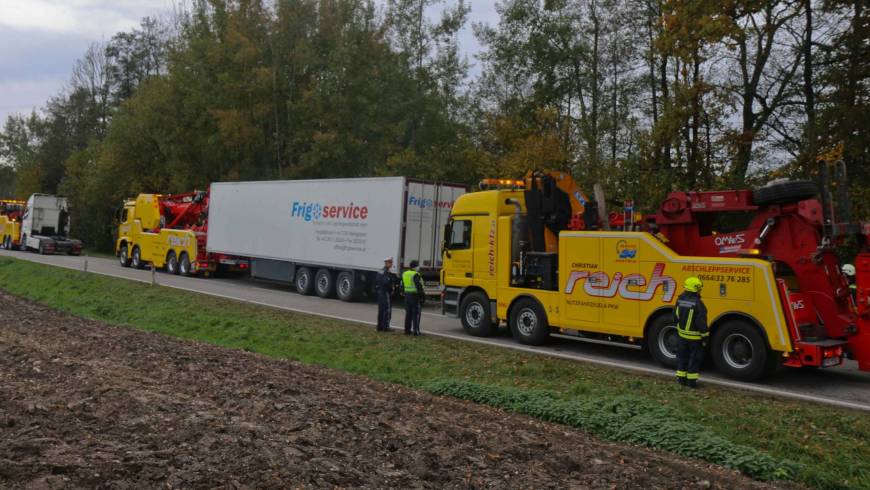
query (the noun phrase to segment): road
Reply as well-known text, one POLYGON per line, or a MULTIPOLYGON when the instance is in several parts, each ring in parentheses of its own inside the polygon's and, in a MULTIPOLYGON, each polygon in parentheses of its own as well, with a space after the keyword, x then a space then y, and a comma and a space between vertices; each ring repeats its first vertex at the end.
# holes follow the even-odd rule
MULTIPOLYGON (((855 361, 847 361, 843 366, 825 369, 782 369, 774 375, 755 383, 744 383, 726 379, 709 372, 703 373, 703 382, 774 396, 798 399, 866 411, 870 411, 870 372, 859 372, 855 361)), ((376 305, 368 303, 351 303, 304 296, 294 293, 291 288, 247 279, 189 278, 157 272, 154 277, 160 285, 297 312, 373 325, 376 318, 376 305)), ((495 337, 484 339, 470 337, 464 333, 458 319, 441 316, 433 304, 423 311, 422 330, 426 334, 491 345, 662 376, 673 376, 673 372, 657 365, 642 351, 617 346, 597 344, 565 338, 556 338, 546 347, 523 346, 515 342, 504 327, 495 337)), ((86 261, 88 272, 143 282, 151 282, 151 271, 122 268, 114 259, 93 257, 43 256, 32 253, 0 250, 0 255, 83 271, 86 261)), ((402 329, 403 313, 400 308, 394 308, 392 327, 402 329)))

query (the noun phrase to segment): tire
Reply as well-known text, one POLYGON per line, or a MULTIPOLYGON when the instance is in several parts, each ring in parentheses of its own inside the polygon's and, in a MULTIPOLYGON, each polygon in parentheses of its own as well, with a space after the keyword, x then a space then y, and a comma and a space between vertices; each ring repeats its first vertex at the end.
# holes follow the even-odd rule
POLYGON ((183 251, 180 257, 178 267, 180 275, 187 276, 191 276, 192 274, 191 264, 187 253, 183 251))
POLYGON ((331 270, 325 269, 319 269, 316 274, 315 279, 315 291, 318 296, 322 298, 332 298, 335 294, 335 277, 331 270))
POLYGON ((7 250, 11 249, 10 248, 8 244, 9 240, 9 236, 4 236, 2 242, 0 245, 2 245, 2 248, 7 250))
POLYGON ((677 364, 677 347, 679 336, 676 326, 669 314, 662 314, 653 320, 647 332, 646 347, 653 359, 663 366, 670 368, 676 368, 677 364))
POLYGON ((129 250, 129 246, 125 243, 120 247, 119 252, 119 262, 122 267, 130 267, 129 250))
POLYGON ((775 181, 765 186, 754 190, 753 195, 754 204, 759 205, 784 204, 794 203, 815 197, 819 193, 815 183, 811 181, 775 181))
POLYGON ((769 359, 770 355, 764 339, 758 331, 750 325, 741 321, 731 321, 714 330, 712 344, 712 353, 713 361, 718 371, 730 378, 745 381, 752 381, 764 374, 770 364, 769 359))
POLYGON ((301 267, 297 270, 294 283, 297 291, 300 294, 308 296, 313 294, 314 290, 314 283, 312 271, 306 267, 301 267))
POLYGON ((511 310, 510 317, 510 328, 514 338, 523 344, 532 345, 545 345, 549 339, 549 327, 545 313, 539 304, 535 301, 529 298, 520 298, 511 310))
POLYGON ((38 247, 38 251, 39 255, 45 255, 45 249, 43 244, 40 240, 40 243, 38 247))
POLYGON ((136 269, 140 269, 144 268, 144 264, 141 258, 141 252, 140 247, 134 246, 132 250, 131 260, 131 264, 132 268, 136 269))
POLYGON ((166 272, 175 275, 179 275, 179 265, 177 256, 175 251, 170 251, 167 256, 166 261, 166 272))
POLYGON ((460 317, 463 328, 468 335, 479 337, 489 337, 494 333, 495 327, 492 320, 490 303, 489 299, 485 293, 479 291, 475 291, 466 295, 461 302, 460 311, 460 317))
POLYGON ((28 251, 27 242, 27 235, 22 235, 20 246, 20 250, 23 251, 28 251))
POLYGON ((355 280, 354 274, 348 271, 344 271, 339 273, 335 282, 336 296, 342 301, 351 302, 357 299, 360 289, 355 280))

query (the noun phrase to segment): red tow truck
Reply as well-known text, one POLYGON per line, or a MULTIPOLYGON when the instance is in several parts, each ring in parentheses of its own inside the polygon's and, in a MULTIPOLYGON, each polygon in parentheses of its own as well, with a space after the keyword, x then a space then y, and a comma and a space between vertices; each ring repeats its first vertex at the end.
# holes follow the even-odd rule
MULTIPOLYGON (((824 367, 839 365, 843 356, 857 359, 861 371, 870 369, 870 227, 837 222, 831 205, 826 206, 817 198, 818 188, 815 183, 807 181, 775 181, 755 190, 738 190, 670 193, 654 217, 647 219, 646 226, 657 233, 674 251, 682 255, 714 257, 750 257, 764 259, 772 264, 780 297, 788 312, 786 318, 794 348, 784 360, 783 365, 795 367, 805 366, 824 367), (836 251, 850 236, 857 236, 863 248, 856 261, 857 296, 853 299, 847 278, 842 272, 836 251)), ((717 295, 718 280, 714 275, 701 273, 699 277, 707 283, 705 295, 717 295)))

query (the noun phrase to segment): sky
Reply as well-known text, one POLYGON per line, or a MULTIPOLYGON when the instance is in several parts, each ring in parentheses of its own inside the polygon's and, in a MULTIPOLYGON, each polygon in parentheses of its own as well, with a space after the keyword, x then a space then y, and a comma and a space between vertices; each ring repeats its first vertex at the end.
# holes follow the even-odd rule
MULTIPOLYGON (((44 107, 49 98, 64 89, 70 77, 75 61, 81 57, 92 42, 106 42, 117 32, 131 29, 137 26, 142 17, 158 17, 170 11, 179 0, 0 0, 0 127, 4 124, 8 115, 15 113, 29 113, 44 107)), ((470 62, 475 65, 474 55, 480 48, 471 30, 471 23, 497 23, 497 14, 492 0, 465 0, 471 7, 469 24, 460 35, 461 45, 470 62)), ((478 72, 473 66, 472 73, 478 72)))

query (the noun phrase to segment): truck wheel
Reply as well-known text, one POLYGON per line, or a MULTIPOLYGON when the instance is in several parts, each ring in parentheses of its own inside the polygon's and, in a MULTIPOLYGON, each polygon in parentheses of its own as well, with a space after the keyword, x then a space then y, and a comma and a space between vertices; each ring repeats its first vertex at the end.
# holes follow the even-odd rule
POLYGON ((122 267, 130 267, 130 260, 128 254, 128 244, 123 244, 119 250, 119 262, 122 267))
POLYGON ((317 271, 315 278, 315 289, 318 296, 322 298, 329 298, 335 295, 335 282, 333 273, 329 270, 324 268, 317 271))
POLYGON ((45 249, 43 243, 40 241, 38 248, 38 253, 41 255, 45 255, 45 249))
POLYGON ((144 265, 141 259, 141 251, 139 246, 134 246, 132 250, 131 266, 136 269, 143 269, 144 265))
POLYGON ((21 251, 28 251, 27 242, 27 235, 22 235, 20 246, 19 246, 21 251))
POLYGON ((181 275, 186 276, 191 276, 191 264, 187 252, 182 252, 179 262, 178 268, 181 275))
POLYGON ((336 282, 336 293, 339 299, 346 302, 353 302, 357 297, 359 288, 355 282, 353 273, 348 271, 343 271, 338 274, 336 282))
POLYGON ((677 348, 679 340, 679 334, 670 314, 661 314, 651 324, 647 333, 646 346, 650 354, 657 362, 666 367, 671 368, 676 368, 677 364, 677 348))
POLYGON ((762 375, 768 365, 769 353, 764 339, 752 326, 740 321, 731 321, 716 329, 713 335, 712 348, 712 355, 714 363, 719 371, 730 378, 746 381, 754 380, 762 375))
POLYGON ((296 289, 299 294, 306 295, 311 295, 314 291, 314 283, 311 270, 306 267, 301 267, 296 271, 295 283, 296 289))
POLYGON ((549 340, 549 326, 544 311, 537 302, 529 298, 521 298, 511 310, 510 319, 510 328, 514 338, 521 343, 531 345, 543 345, 549 340))
POLYGON ((171 274, 178 275, 179 273, 179 268, 178 259, 176 255, 175 251, 170 251, 167 256, 166 263, 166 271, 171 274))
POLYGON ((494 332, 494 327, 491 316, 491 312, 490 301, 485 293, 479 291, 475 291, 466 295, 461 302, 460 311, 460 317, 463 328, 467 334, 474 336, 483 337, 491 336, 494 332))
POLYGON ((4 236, 2 242, 2 248, 8 250, 10 249, 9 242, 9 236, 4 236))
POLYGON ((753 191, 753 201, 755 205, 785 204, 797 202, 815 197, 819 193, 815 183, 811 181, 795 181, 785 180, 783 181, 775 181, 753 191))

